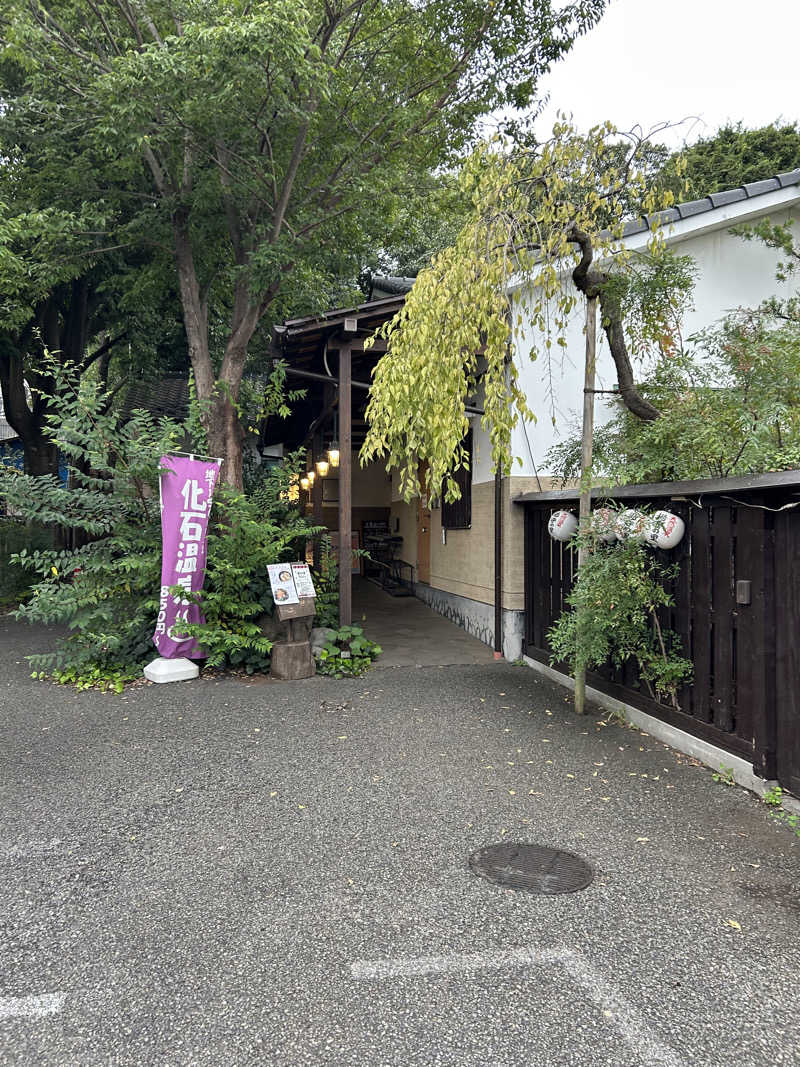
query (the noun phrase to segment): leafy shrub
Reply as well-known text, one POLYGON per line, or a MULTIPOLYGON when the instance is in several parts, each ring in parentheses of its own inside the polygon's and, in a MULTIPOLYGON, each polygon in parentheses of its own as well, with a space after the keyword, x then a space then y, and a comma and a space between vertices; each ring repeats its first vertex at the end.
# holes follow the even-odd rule
MULTIPOLYGON (((180 446, 184 432, 178 425, 137 410, 126 423, 107 410, 104 399, 94 383, 66 383, 51 430, 69 468, 70 484, 64 487, 55 477, 31 477, 8 467, 0 468, 0 494, 26 521, 64 526, 70 532, 75 549, 23 549, 11 558, 37 578, 30 599, 16 611, 17 617, 36 623, 67 625, 71 634, 51 652, 28 658, 37 674, 45 673, 62 682, 116 687, 140 673, 141 665, 155 655, 152 637, 158 608, 161 567, 161 537, 158 485, 159 456, 180 446)), ((275 469, 250 498, 221 488, 211 515, 208 562, 203 600, 206 624, 194 630, 209 653, 209 663, 260 671, 268 664, 269 645, 255 619, 272 608, 266 565, 297 555, 296 538, 304 544, 313 531, 287 500, 291 463, 284 469, 275 469)))
POLYGON ((355 625, 339 628, 334 637, 325 644, 321 650, 317 666, 318 673, 332 675, 336 677, 360 675, 368 669, 372 662, 382 651, 380 646, 366 638, 361 627, 355 625))
POLYGON ((677 688, 692 678, 692 663, 680 655, 680 639, 676 634, 662 628, 657 609, 674 603, 663 584, 677 576, 677 564, 666 568, 657 559, 653 551, 632 539, 607 545, 600 542, 590 532, 577 535, 587 547, 586 556, 567 601, 572 610, 564 612, 548 632, 553 661, 566 660, 573 672, 602 666, 610 662, 619 667, 632 658, 638 666, 639 674, 655 699, 667 698, 677 707, 677 688))
POLYGON ((59 426, 52 429, 69 467, 70 485, 65 487, 56 477, 32 477, 7 468, 0 471, 0 492, 27 521, 60 525, 70 532, 74 549, 24 549, 12 558, 38 579, 30 598, 15 614, 34 623, 65 624, 72 633, 55 650, 29 659, 37 671, 48 671, 71 681, 113 679, 153 653, 152 634, 160 584, 160 519, 158 501, 158 458, 178 440, 179 427, 166 421, 157 424, 150 415, 137 411, 125 426, 105 410, 95 385, 67 390, 60 403, 59 426))
POLYGON ((202 606, 206 623, 187 625, 176 631, 195 637, 207 656, 208 666, 244 668, 248 673, 269 670, 271 642, 265 637, 258 619, 274 609, 267 569, 269 564, 301 558, 305 553, 305 541, 316 531, 299 514, 286 506, 285 499, 292 466, 273 468, 249 497, 223 487, 218 490, 208 534, 208 553, 204 589, 197 597, 202 606))
POLYGON ((315 625, 319 627, 338 628, 339 618, 339 571, 336 556, 333 550, 331 539, 328 534, 322 534, 320 548, 320 564, 314 573, 314 583, 316 595, 316 606, 315 625))

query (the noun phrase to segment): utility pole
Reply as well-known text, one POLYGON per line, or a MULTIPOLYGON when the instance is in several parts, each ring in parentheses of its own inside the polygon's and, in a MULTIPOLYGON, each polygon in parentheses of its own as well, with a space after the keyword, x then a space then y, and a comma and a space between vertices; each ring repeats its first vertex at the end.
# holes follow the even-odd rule
MULTIPOLYGON (((586 302, 585 337, 585 368, 581 448, 581 474, 579 506, 579 536, 588 533, 591 521, 591 477, 593 438, 595 384, 596 370, 597 296, 591 296, 586 302)), ((577 714, 585 714, 585 666, 579 662, 575 674, 574 707, 577 714)), ((579 609, 576 638, 577 654, 581 657, 583 641, 582 609, 579 609)), ((585 560, 586 549, 582 544, 578 551, 578 573, 585 560)))

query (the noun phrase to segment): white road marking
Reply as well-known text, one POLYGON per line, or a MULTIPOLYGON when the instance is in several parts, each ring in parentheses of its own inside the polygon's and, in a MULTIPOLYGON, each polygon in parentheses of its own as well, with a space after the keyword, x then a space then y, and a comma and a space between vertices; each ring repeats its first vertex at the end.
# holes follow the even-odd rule
POLYGON ((630 1049, 636 1053, 641 1063, 653 1067, 685 1067, 685 1062, 674 1050, 657 1039, 643 1017, 623 995, 606 979, 602 976, 583 958, 574 952, 566 950, 563 961, 567 971, 592 1002, 605 1013, 607 1012, 630 1049))
POLYGON ((0 997, 0 1019, 16 1017, 38 1018, 58 1013, 62 1010, 66 997, 66 993, 50 993, 46 994, 18 997, 0 997))
POLYGON ((672 1048, 659 1041, 648 1027, 644 1018, 620 992, 579 954, 569 949, 540 949, 518 948, 504 951, 460 955, 456 954, 422 957, 403 957, 392 960, 359 960, 350 965, 352 977, 361 980, 377 980, 389 978, 416 977, 516 967, 521 968, 555 965, 563 967, 573 980, 615 1026, 622 1037, 643 1067, 686 1067, 685 1062, 672 1048))
POLYGON ((411 957, 379 961, 357 961, 351 965, 352 977, 359 979, 378 979, 396 977, 420 977, 428 975, 503 968, 509 966, 527 967, 557 962, 563 959, 564 950, 541 950, 520 948, 501 952, 422 957, 411 957))
POLYGON ((0 860, 12 860, 25 859, 42 855, 46 855, 55 851, 61 851, 63 843, 61 839, 54 838, 49 840, 37 839, 11 844, 0 842, 0 860))

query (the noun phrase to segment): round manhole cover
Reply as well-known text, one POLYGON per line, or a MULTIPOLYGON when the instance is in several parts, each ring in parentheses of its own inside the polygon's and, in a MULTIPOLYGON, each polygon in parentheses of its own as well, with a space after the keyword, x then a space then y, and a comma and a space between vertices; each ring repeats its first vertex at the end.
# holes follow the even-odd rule
POLYGON ((574 892, 586 888, 593 880, 594 872, 588 863, 573 853, 525 843, 502 843, 489 846, 470 855, 469 865, 473 872, 499 885, 510 888, 551 895, 574 892))

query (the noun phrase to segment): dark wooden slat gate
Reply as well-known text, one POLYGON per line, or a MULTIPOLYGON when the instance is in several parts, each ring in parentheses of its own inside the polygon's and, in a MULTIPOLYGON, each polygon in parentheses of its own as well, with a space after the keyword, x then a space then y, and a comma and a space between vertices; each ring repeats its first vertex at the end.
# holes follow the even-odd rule
POLYGON ((778 780, 795 794, 800 796, 800 518, 794 510, 777 514, 775 518, 775 573, 776 705, 778 712, 776 727, 776 759, 778 780))
MULTIPOLYGON (((693 495, 687 482, 677 500, 668 499, 669 487, 648 486, 648 495, 634 496, 635 486, 624 491, 625 505, 664 507, 682 515, 687 525, 685 540, 671 553, 659 553, 665 562, 679 561, 680 569, 672 589, 675 602, 660 621, 680 635, 683 649, 694 664, 694 679, 679 694, 680 710, 652 699, 640 684, 633 664, 620 671, 605 668, 587 679, 593 687, 752 761, 757 775, 778 778, 785 787, 800 795, 800 509, 793 506, 800 495, 800 472, 796 472, 795 490, 775 485, 775 476, 766 476, 762 487, 755 478, 734 493, 723 492, 724 482, 715 492, 693 495)), ((531 658, 550 663, 547 631, 559 616, 574 579, 575 553, 570 546, 550 539, 546 526, 553 509, 575 506, 576 499, 562 493, 526 499, 526 651, 531 658)))

